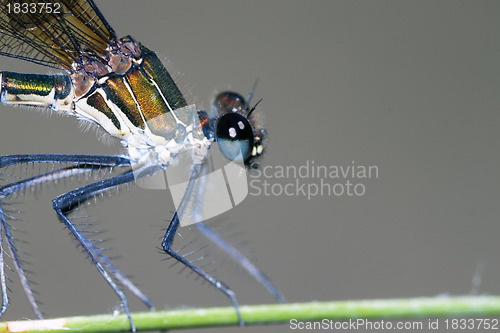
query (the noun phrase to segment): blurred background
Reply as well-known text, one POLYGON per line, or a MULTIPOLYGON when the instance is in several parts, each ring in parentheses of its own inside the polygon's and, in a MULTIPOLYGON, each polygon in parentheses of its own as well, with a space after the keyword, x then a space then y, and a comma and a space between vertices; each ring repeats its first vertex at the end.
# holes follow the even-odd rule
MULTIPOLYGON (((500 55, 500 4, 496 1, 312 1, 274 0, 258 1, 127 0, 123 1, 95 1, 119 36, 131 35, 167 61, 194 103, 206 110, 216 92, 231 89, 247 95, 257 77, 259 81, 255 95, 269 135, 265 156, 259 160, 262 170, 274 171, 281 167, 312 165, 328 167, 376 166, 378 177, 300 178, 300 184, 346 184, 347 180, 365 190, 362 195, 287 195, 278 191, 287 184, 296 184, 294 177, 265 176, 253 171, 254 188, 243 203, 217 219, 237 226, 255 262, 292 302, 500 293, 499 193, 500 55), (265 179, 276 193, 256 193, 265 179)), ((121 257, 114 262, 123 272, 130 275, 152 299, 157 309, 171 309, 230 305, 224 295, 171 266, 158 248, 174 206, 156 192, 133 189, 97 203, 89 212, 99 219, 114 253, 121 257)), ((118 308, 118 300, 57 219, 52 209, 51 199, 75 186, 70 184, 49 187, 22 200, 27 222, 18 237, 29 244, 17 244, 28 253, 30 276, 47 317, 108 313, 118 308)), ((105 144, 91 131, 80 131, 76 119, 4 106, 0 115, 0 154, 43 153, 120 154, 119 144, 105 144)), ((216 275, 232 287, 240 304, 272 303, 274 299, 233 264, 223 262, 216 275)), ((11 273, 12 303, 2 320, 34 318, 16 275, 11 273)), ((0 70, 54 74, 58 71, 1 57, 0 70)), ((288 325, 265 327, 244 327, 241 332, 289 332, 288 325)), ((134 297, 130 296, 132 312, 146 310, 134 297)), ((232 332, 236 328, 216 328, 205 332, 232 332)))

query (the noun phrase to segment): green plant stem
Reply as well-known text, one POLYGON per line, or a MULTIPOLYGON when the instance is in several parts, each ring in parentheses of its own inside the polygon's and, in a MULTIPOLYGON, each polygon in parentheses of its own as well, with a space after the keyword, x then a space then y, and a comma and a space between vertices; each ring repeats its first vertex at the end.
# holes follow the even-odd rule
MULTIPOLYGON (((323 319, 329 319, 337 321, 364 319, 376 320, 381 319, 387 320, 398 319, 447 317, 474 317, 481 318, 500 315, 500 297, 492 296, 466 296, 462 297, 447 297, 371 300, 296 303, 272 305, 241 306, 240 311, 247 325, 288 323, 293 319, 300 321, 319 321, 323 319)), ((230 307, 216 308, 190 309, 135 313, 131 314, 138 331, 183 329, 188 328, 222 326, 237 326, 238 321, 234 309, 230 307)), ((125 332, 130 331, 128 320, 124 315, 92 315, 43 320, 0 322, 0 332, 66 332, 70 330, 74 332, 125 332)))

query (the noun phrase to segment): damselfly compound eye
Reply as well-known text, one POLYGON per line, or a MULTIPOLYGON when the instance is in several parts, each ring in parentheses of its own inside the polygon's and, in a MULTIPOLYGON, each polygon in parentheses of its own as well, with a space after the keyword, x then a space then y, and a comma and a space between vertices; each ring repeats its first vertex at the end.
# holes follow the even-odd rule
POLYGON ((240 95, 234 92, 228 91, 221 93, 217 95, 214 101, 213 106, 218 114, 222 114, 226 113, 246 111, 246 102, 244 98, 240 95))
POLYGON ((216 137, 220 150, 225 157, 233 161, 243 160, 244 161, 248 160, 251 156, 252 151, 254 144, 254 137, 252 128, 246 118, 237 113, 227 113, 219 118, 216 128, 216 137))

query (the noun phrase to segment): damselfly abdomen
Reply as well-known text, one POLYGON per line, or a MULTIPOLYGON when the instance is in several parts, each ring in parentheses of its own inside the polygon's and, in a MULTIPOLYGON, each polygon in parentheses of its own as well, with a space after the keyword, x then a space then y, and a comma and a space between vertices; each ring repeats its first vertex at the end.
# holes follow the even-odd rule
POLYGON ((118 168, 124 170, 121 174, 107 177, 59 196, 53 200, 53 207, 58 217, 83 248, 102 276, 116 293, 133 329, 135 329, 123 289, 128 289, 151 309, 152 303, 130 280, 124 276, 86 235, 79 224, 74 223, 67 217, 75 208, 109 189, 157 175, 173 164, 186 151, 191 159, 185 190, 176 204, 177 210, 169 224, 161 245, 167 254, 190 269, 226 295, 237 311, 240 323, 243 323, 233 291, 191 260, 173 250, 172 245, 182 221, 197 222, 196 227, 208 240, 214 242, 241 265, 280 301, 284 300, 280 293, 250 261, 203 223, 204 218, 215 215, 206 215, 198 208, 205 180, 209 153, 216 145, 225 158, 249 166, 254 159, 263 153, 265 132, 254 118, 248 100, 233 92, 223 92, 216 97, 212 110, 204 112, 189 104, 169 73, 155 53, 129 36, 119 39, 92 0, 56 0, 47 2, 4 0, 0 6, 0 54, 46 66, 64 70, 67 74, 53 75, 23 74, 0 71, 1 99, 3 103, 40 107, 71 115, 100 127, 110 135, 121 140, 126 152, 119 156, 32 154, 0 157, 0 168, 25 164, 50 164, 65 163, 66 167, 49 171, 8 184, 0 188, 0 221, 1 225, 0 282, 3 297, 0 315, 6 311, 8 303, 8 292, 3 252, 8 251, 37 318, 42 316, 19 258, 8 213, 8 197, 18 192, 41 184, 102 168, 118 168))

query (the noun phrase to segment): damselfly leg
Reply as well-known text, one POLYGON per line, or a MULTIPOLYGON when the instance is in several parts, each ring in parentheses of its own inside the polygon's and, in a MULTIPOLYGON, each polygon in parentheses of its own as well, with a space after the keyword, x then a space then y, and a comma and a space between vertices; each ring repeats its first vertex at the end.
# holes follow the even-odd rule
POLYGON ((213 286, 217 289, 224 293, 230 300, 236 311, 238 317, 238 321, 241 326, 245 325, 243 319, 239 310, 239 306, 234 293, 227 285, 222 282, 218 280, 195 265, 191 262, 180 255, 172 249, 172 244, 177 233, 178 228, 180 223, 177 212, 175 213, 168 227, 162 242, 162 247, 166 253, 179 262, 190 268, 193 271, 207 281, 213 286))
MULTIPOLYGON (((130 162, 126 158, 114 156, 59 155, 17 155, 0 157, 0 169, 17 164, 40 163, 75 163, 74 166, 42 174, 25 180, 10 184, 0 188, 0 220, 2 224, 2 231, 6 234, 7 244, 17 271, 26 293, 37 317, 41 318, 42 316, 32 292, 22 266, 11 234, 10 227, 3 214, 4 198, 27 188, 73 175, 90 171, 96 168, 123 167, 130 167, 130 162)), ((73 208, 93 198, 102 192, 118 186, 136 181, 133 171, 91 184, 62 195, 53 200, 54 208, 60 219, 71 232, 77 241, 84 249, 102 276, 117 294, 125 313, 130 317, 130 312, 125 294, 119 285, 125 286, 129 290, 151 309, 153 308, 150 301, 130 280, 126 278, 96 246, 78 229, 78 225, 71 222, 67 215, 73 208)), ((198 267, 192 262, 175 252, 171 247, 179 226, 179 219, 175 213, 163 240, 162 246, 166 253, 192 270, 226 295, 231 301, 237 311, 240 324, 244 323, 239 313, 237 301, 232 290, 226 285, 198 267)), ((251 262, 208 227, 201 222, 196 225, 209 240, 226 251, 245 269, 267 288, 279 301, 283 301, 281 295, 277 290, 251 262)), ((5 272, 0 270, 1 287, 6 291, 5 272)), ((8 300, 5 296, 3 303, 3 312, 8 304, 8 300)), ((187 201, 194 189, 185 192, 187 201)), ((198 174, 200 165, 194 168, 193 174, 198 174)))
POLYGON ((250 167, 252 160, 263 154, 266 132, 253 114, 255 107, 249 108, 254 88, 247 101, 238 94, 228 92, 218 95, 210 116, 187 101, 170 74, 154 52, 129 36, 118 38, 93 0, 48 0, 42 3, 31 0, 22 0, 23 7, 15 0, 3 0, 0 9, 0 54, 53 68, 64 70, 67 74, 55 75, 23 74, 0 71, 0 99, 2 103, 47 108, 94 124, 122 143, 125 149, 123 157, 112 156, 58 155, 20 155, 0 157, 0 169, 12 165, 69 163, 67 167, 40 173, 22 180, 16 180, 0 188, 0 284, 3 295, 0 316, 8 306, 5 254, 9 252, 22 284, 37 317, 42 317, 17 251, 8 212, 10 196, 27 188, 103 168, 124 168, 120 175, 103 175, 101 180, 61 195, 53 200, 53 207, 58 217, 85 251, 103 277, 119 297, 122 307, 134 329, 124 289, 128 289, 152 310, 151 302, 136 286, 120 272, 85 233, 83 224, 75 223, 69 215, 90 199, 125 184, 136 182, 139 178, 151 176, 174 165, 183 151, 192 156, 188 186, 163 238, 162 248, 167 254, 204 279, 227 296, 236 310, 240 324, 243 322, 234 293, 227 285, 214 277, 195 260, 172 249, 185 209, 199 217, 193 229, 226 253, 260 283, 281 303, 285 299, 254 264, 203 222, 214 215, 201 214, 203 182, 197 178, 206 172, 208 150, 217 145, 230 164, 239 158, 244 170, 250 167))
POLYGON ((116 282, 115 279, 128 288, 142 300, 146 300, 147 304, 152 308, 152 304, 137 287, 136 287, 117 270, 111 263, 107 257, 103 255, 99 249, 78 229, 76 225, 70 222, 67 215, 73 208, 103 192, 120 185, 129 183, 134 181, 134 173, 131 171, 121 175, 94 183, 64 194, 53 200, 53 206, 59 218, 70 231, 84 249, 87 254, 102 276, 119 297, 122 306, 130 322, 132 331, 135 331, 135 326, 131 317, 127 299, 125 294, 116 282))
MULTIPOLYGON (((42 174, 25 180, 10 184, 0 188, 0 220, 2 227, 13 262, 27 296, 37 317, 42 319, 42 314, 39 309, 18 255, 11 231, 11 227, 5 218, 4 206, 8 205, 4 199, 8 196, 37 185, 61 179, 80 173, 89 172, 98 168, 125 167, 130 167, 130 162, 126 158, 115 156, 69 155, 15 155, 0 157, 0 168, 4 168, 12 165, 32 163, 74 163, 74 166, 42 174)), ((125 312, 133 325, 131 320, 126 298, 123 292, 115 281, 127 288, 136 296, 150 309, 154 309, 151 302, 140 289, 121 273, 101 251, 78 229, 78 225, 70 222, 65 213, 76 205, 80 205, 101 191, 134 181, 134 176, 128 178, 127 174, 104 180, 80 189, 73 191, 54 199, 54 208, 61 220, 68 228, 79 243, 85 250, 102 275, 118 295, 125 312), (71 196, 71 200, 66 199, 71 196)), ((8 303, 6 280, 5 264, 2 257, 0 273, 1 288, 4 293, 2 309, 2 313, 6 310, 8 303)))

